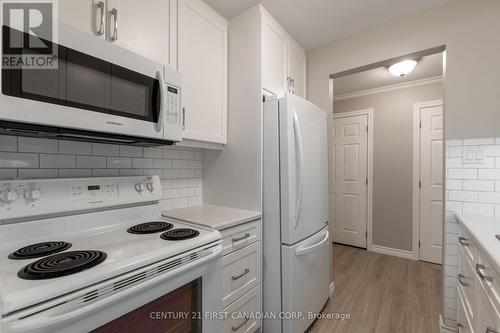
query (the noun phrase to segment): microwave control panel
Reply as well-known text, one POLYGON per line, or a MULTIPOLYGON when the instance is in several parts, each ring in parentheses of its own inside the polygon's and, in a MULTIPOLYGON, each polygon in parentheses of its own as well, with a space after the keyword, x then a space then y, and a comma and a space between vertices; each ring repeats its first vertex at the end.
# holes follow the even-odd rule
POLYGON ((181 106, 180 89, 169 85, 166 85, 166 119, 168 123, 176 124, 180 123, 181 106))

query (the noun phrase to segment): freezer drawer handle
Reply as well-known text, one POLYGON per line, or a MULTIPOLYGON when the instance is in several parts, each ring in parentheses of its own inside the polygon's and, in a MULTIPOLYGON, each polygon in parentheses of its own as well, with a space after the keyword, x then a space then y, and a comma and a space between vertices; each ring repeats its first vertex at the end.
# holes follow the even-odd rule
POLYGON ((231 328, 233 332, 236 332, 237 331, 242 327, 249 321, 249 317, 247 317, 241 324, 235 327, 234 326, 231 328))
POLYGON ((459 243, 463 246, 469 246, 470 244, 466 238, 461 236, 459 238, 459 243))
POLYGON ((476 271, 480 278, 485 281, 492 282, 493 282, 493 278, 484 274, 482 270, 486 269, 486 266, 482 264, 476 264, 476 271))
POLYGON ((236 238, 232 238, 232 242, 234 243, 244 240, 248 239, 251 236, 250 233, 245 233, 245 235, 241 237, 236 238))
POLYGON ((318 243, 311 246, 306 247, 297 249, 295 251, 295 255, 298 256, 303 255, 312 251, 318 247, 319 247, 327 241, 328 241, 329 237, 329 232, 327 231, 326 230, 324 238, 318 243))
POLYGON ((250 272, 250 269, 246 268, 245 268, 244 272, 236 276, 232 276, 232 280, 235 281, 241 278, 246 275, 250 272))
POLYGON ((460 274, 458 276, 458 280, 461 286, 465 287, 469 286, 469 284, 464 282, 463 283, 463 279, 466 277, 464 275, 460 274))

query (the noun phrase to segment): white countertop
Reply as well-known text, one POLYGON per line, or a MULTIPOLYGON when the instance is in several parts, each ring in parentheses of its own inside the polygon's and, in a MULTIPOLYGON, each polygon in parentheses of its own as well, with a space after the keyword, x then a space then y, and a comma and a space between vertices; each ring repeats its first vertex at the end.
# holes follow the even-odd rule
POLYGON ((166 217, 210 227, 217 230, 221 230, 249 222, 261 218, 261 213, 252 211, 238 209, 205 204, 205 205, 174 209, 166 210, 162 212, 162 215, 166 217))
POLYGON ((477 243, 496 265, 496 270, 500 272, 500 241, 495 236, 496 234, 500 234, 500 217, 491 217, 476 215, 463 215, 457 214, 457 219, 465 226, 477 243))

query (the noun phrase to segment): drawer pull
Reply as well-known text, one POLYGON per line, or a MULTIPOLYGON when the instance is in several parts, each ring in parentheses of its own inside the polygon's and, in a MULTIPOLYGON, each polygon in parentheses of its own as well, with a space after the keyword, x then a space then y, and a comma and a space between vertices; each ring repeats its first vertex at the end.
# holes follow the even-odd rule
POLYGON ((246 268, 245 268, 244 272, 236 276, 232 276, 232 280, 235 281, 241 278, 250 272, 250 269, 246 268))
POLYGON ((486 329, 486 332, 484 333, 499 333, 498 331, 493 328, 488 326, 486 329))
POLYGON ((486 266, 482 264, 476 264, 476 271, 480 278, 484 280, 484 281, 493 282, 493 278, 484 274, 482 270, 486 269, 486 266))
POLYGON ((236 332, 237 331, 242 327, 249 321, 249 317, 247 317, 242 323, 235 327, 234 326, 231 328, 233 332, 236 332))
POLYGON ((244 236, 236 238, 232 238, 232 242, 235 243, 240 241, 245 240, 251 236, 250 233, 246 233, 244 236))
POLYGON ((460 236, 459 239, 459 243, 463 246, 470 246, 470 244, 468 240, 464 237, 460 236))
POLYGON ((465 279, 465 276, 461 274, 458 275, 458 280, 461 286, 466 287, 470 286, 469 285, 469 284, 462 281, 462 279, 465 279))
POLYGON ((457 324, 457 329, 458 333, 461 333, 462 332, 462 328, 464 328, 464 326, 462 324, 458 323, 457 324))

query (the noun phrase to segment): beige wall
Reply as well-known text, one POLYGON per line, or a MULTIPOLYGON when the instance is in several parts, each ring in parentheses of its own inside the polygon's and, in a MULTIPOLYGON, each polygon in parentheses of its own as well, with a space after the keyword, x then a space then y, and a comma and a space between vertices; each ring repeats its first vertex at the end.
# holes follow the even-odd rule
POLYGON ((500 0, 452 0, 445 4, 423 12, 388 23, 360 34, 319 47, 308 51, 308 99, 326 110, 331 110, 332 104, 329 92, 329 75, 331 74, 441 45, 446 45, 447 53, 447 61, 445 93, 445 138, 465 138, 498 136, 500 132, 500 64, 498 60, 500 55, 500 0))
POLYGON ((403 88, 379 93, 335 101, 333 105, 334 113, 338 113, 374 108, 374 140, 373 147, 374 151, 373 172, 373 244, 386 247, 411 251, 412 247, 412 159, 413 107, 414 103, 443 99, 443 93, 442 82, 403 88))

